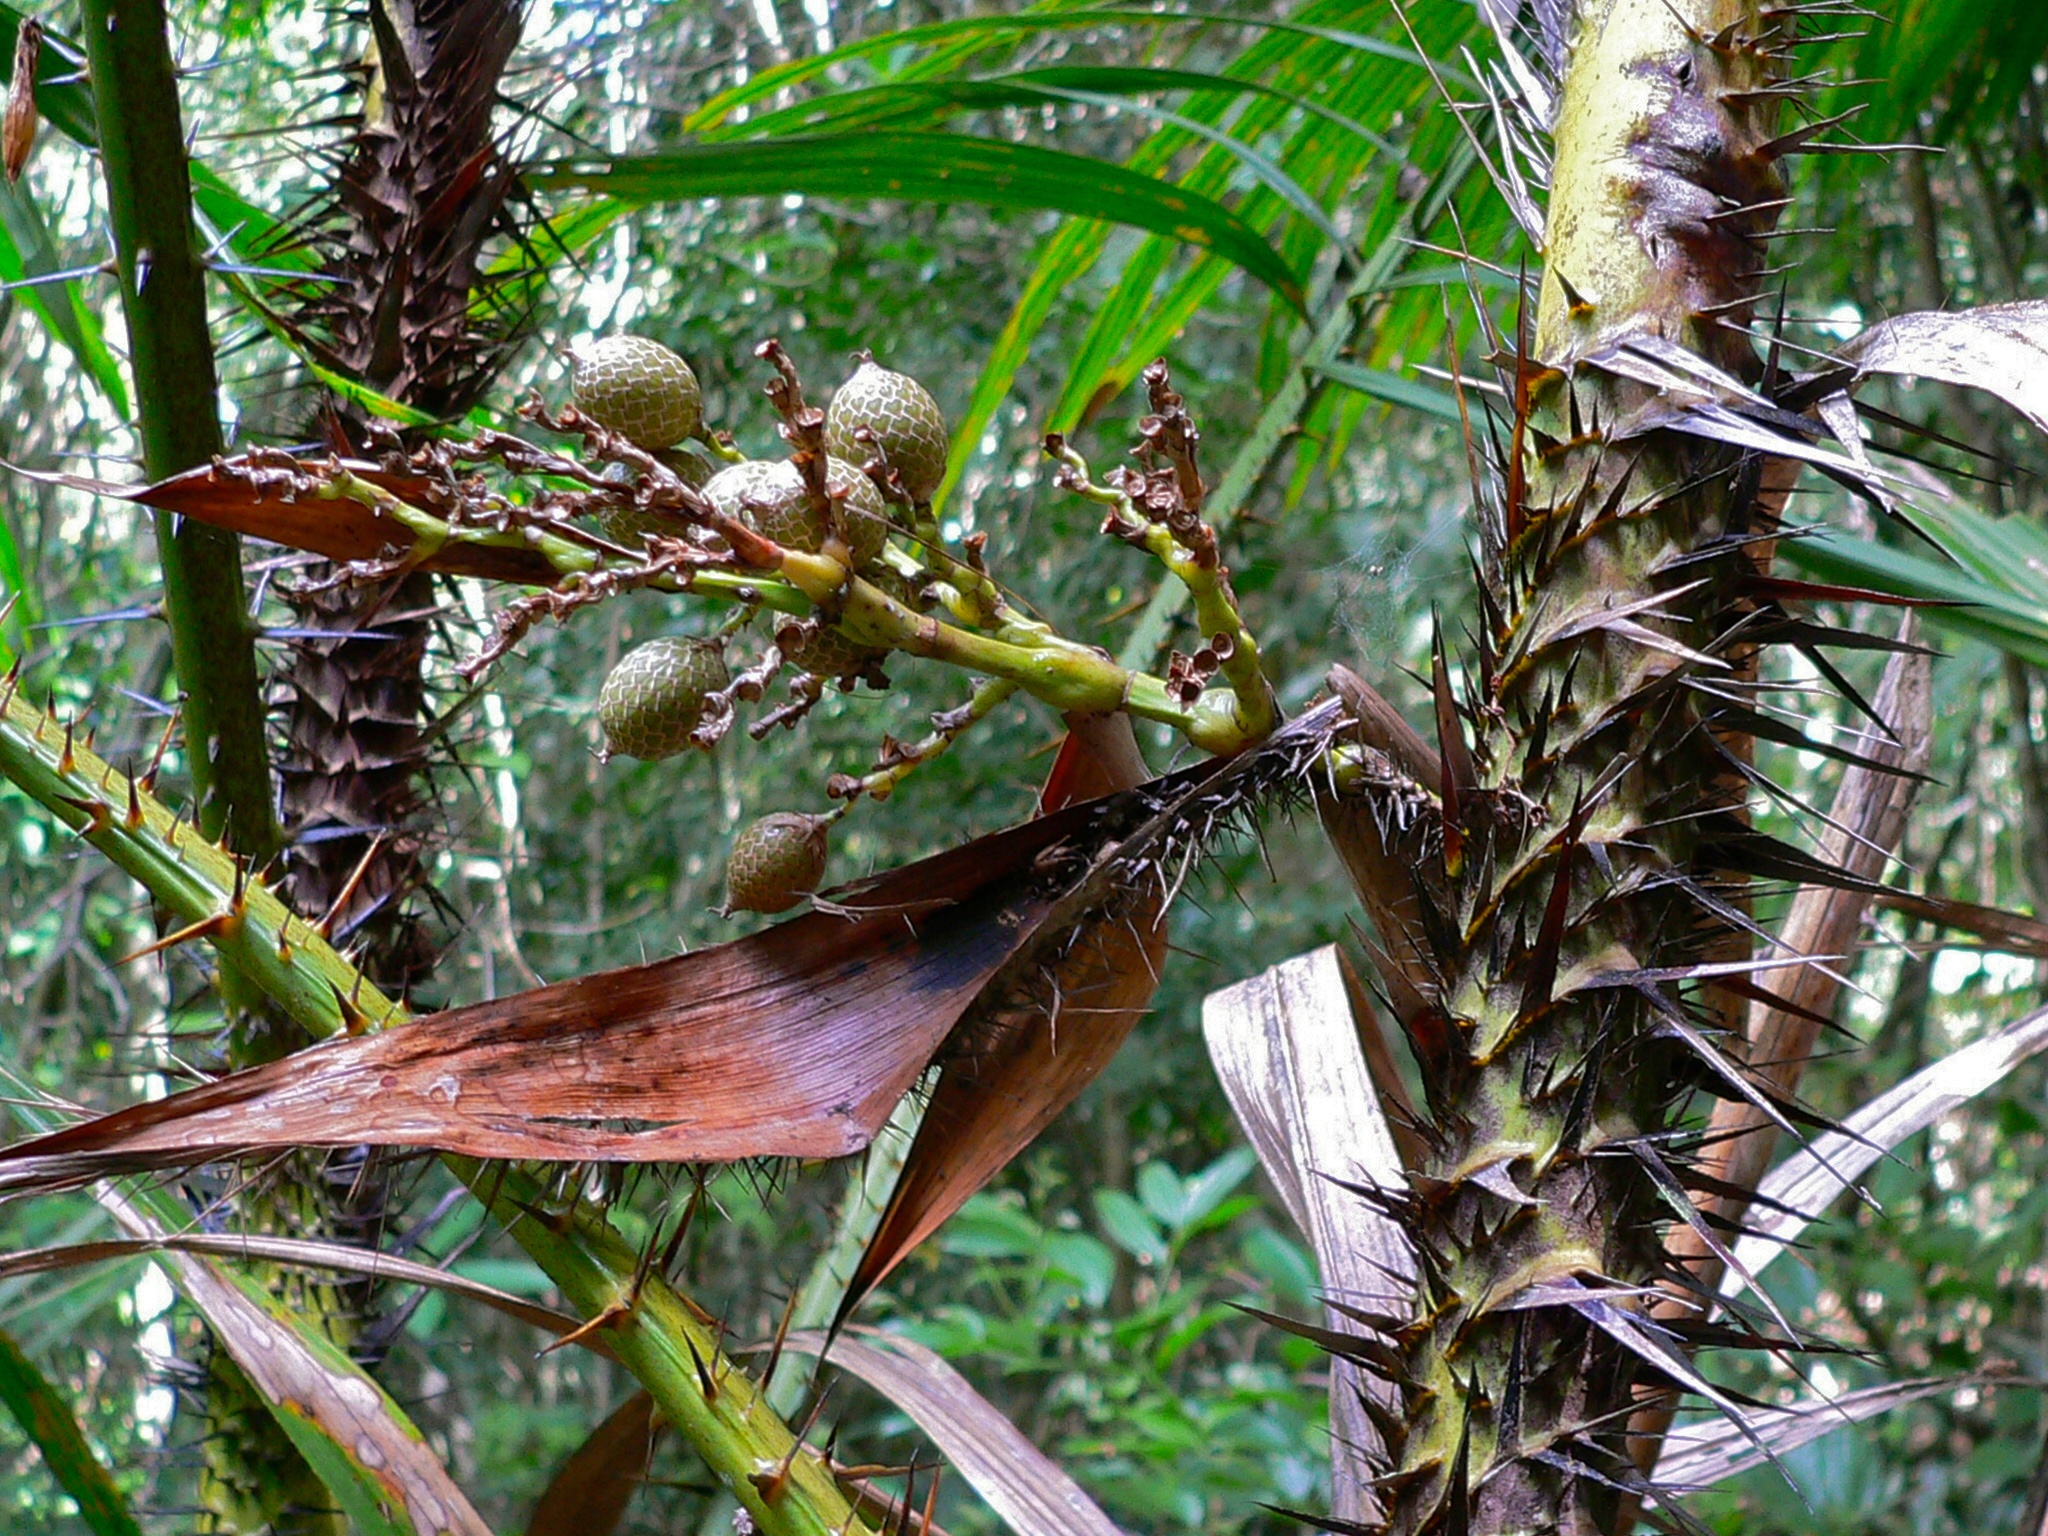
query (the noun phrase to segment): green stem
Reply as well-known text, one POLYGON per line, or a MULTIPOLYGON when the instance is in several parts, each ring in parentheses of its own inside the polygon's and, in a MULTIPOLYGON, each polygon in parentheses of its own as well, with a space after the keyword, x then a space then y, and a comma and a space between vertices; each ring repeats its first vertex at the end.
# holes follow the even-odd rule
MULTIPOLYGON (((885 1126, 850 1173, 830 1242, 814 1260, 791 1305, 785 1331, 792 1333, 823 1328, 831 1324, 862 1256, 875 1233, 909 1156, 923 1112, 923 1099, 915 1091, 900 1101, 885 1126)), ((785 1349, 778 1357, 762 1391, 773 1411, 787 1419, 799 1409, 820 1365, 816 1356, 785 1349)), ((735 1502, 728 1497, 712 1501, 697 1525, 698 1536, 729 1536, 735 1502)))
MULTIPOLYGON (((1232 754, 1269 732, 1273 717, 1263 678, 1257 675, 1257 651, 1231 611, 1225 628, 1242 638, 1235 664, 1246 677, 1257 678, 1259 702, 1247 707, 1231 689, 1210 689, 1191 704, 1183 703, 1155 676, 1126 669, 1097 649, 1078 644, 1008 610, 999 636, 986 635, 916 612, 856 575, 829 555, 784 548, 774 569, 761 572, 696 570, 677 574, 678 588, 737 599, 752 597, 784 612, 822 611, 851 638, 871 646, 886 647, 1011 682, 1062 712, 1107 713, 1119 710, 1170 725, 1203 751, 1232 754)), ((543 530, 458 527, 344 470, 316 484, 314 495, 359 501, 409 530, 422 556, 455 543, 536 549, 565 577, 583 577, 596 569, 599 558, 592 550, 543 530)))
MULTIPOLYGON (((185 142, 162 0, 83 0, 84 38, 94 97, 146 473, 155 481, 205 463, 221 451, 216 377, 203 274, 193 236, 185 142)), ((253 636, 234 534, 158 513, 156 531, 176 673, 184 691, 188 770, 194 783, 200 828, 262 862, 278 848, 253 636)))
POLYGON ((726 1354, 714 1321, 657 1274, 643 1271, 641 1255, 594 1212, 581 1206, 567 1213, 547 1212, 542 1186, 523 1170, 451 1156, 445 1160, 582 1315, 616 1320, 601 1325, 606 1343, 656 1400, 663 1417, 687 1438, 725 1488, 751 1515, 755 1528, 772 1536, 867 1536, 821 1456, 800 1444, 753 1379, 726 1354))

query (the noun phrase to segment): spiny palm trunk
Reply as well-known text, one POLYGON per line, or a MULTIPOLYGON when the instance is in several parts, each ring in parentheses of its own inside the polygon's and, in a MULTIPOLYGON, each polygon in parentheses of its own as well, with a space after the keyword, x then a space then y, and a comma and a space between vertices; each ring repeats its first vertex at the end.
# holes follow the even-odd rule
MULTIPOLYGON (((298 318, 331 367, 392 399, 439 417, 458 414, 474 403, 496 372, 511 330, 476 309, 480 251, 498 226, 512 178, 491 137, 499 83, 521 31, 518 0, 373 0, 363 116, 335 180, 326 282, 314 289, 298 318)), ((426 767, 424 661, 435 591, 424 576, 390 589, 328 586, 332 571, 321 566, 302 584, 295 600, 304 627, 323 636, 302 641, 279 677, 287 725, 281 802, 292 843, 289 890, 296 909, 315 917, 333 913, 333 933, 362 945, 364 972, 388 990, 404 992, 432 973, 438 948, 424 927, 416 896, 424 884, 421 781, 426 767)), ((362 419, 343 417, 343 429, 359 437, 362 419)))
MULTIPOLYGON (((460 412, 481 393, 502 354, 503 335, 481 333, 471 313, 479 249, 496 226, 509 178, 490 137, 499 79, 520 32, 517 0, 373 0, 365 115, 336 178, 327 278, 300 317, 328 365, 390 397, 436 414, 460 412)), ((435 590, 424 576, 385 590, 331 584, 332 570, 317 568, 290 596, 305 631, 272 681, 285 718, 279 796, 288 842, 287 899, 310 919, 330 918, 336 941, 360 946, 362 968, 379 986, 403 994, 432 973, 438 953, 416 897, 423 885, 424 663, 435 590)), ((340 1516, 224 1350, 209 1359, 202 1502, 212 1532, 316 1536, 341 1529, 340 1516)), ((378 1245, 389 1177, 382 1159, 307 1155, 237 1200, 237 1222, 249 1228, 378 1245)), ((377 1296, 368 1283, 319 1284, 279 1272, 273 1283, 344 1348, 378 1354, 377 1296)), ((249 1041, 234 1065, 247 1066, 304 1042, 294 1039, 249 1041)))
MULTIPOLYGON (((330 252, 324 276, 296 318, 330 367, 390 398, 437 416, 458 415, 478 398, 494 376, 513 331, 478 313, 479 260, 486 241, 498 228, 512 177, 491 135, 500 79, 519 38, 521 14, 517 0, 372 0, 362 119, 338 167, 329 210, 312 218, 330 252)), ((364 973, 387 991, 404 994, 434 971, 439 949, 418 899, 425 882, 427 755, 425 661, 436 594, 430 578, 418 575, 389 588, 341 585, 323 564, 289 594, 310 637, 300 640, 276 680, 286 722, 280 796, 291 841, 288 896, 309 918, 329 917, 336 941, 358 945, 364 973)), ((387 1181, 375 1156, 322 1166, 314 1175, 327 1185, 326 1228, 346 1240, 376 1240, 387 1181)), ((368 1319, 374 1299, 365 1285, 348 1292, 357 1321, 368 1319)), ((366 422, 341 413, 340 428, 359 441, 366 422)))
POLYGON ((1753 348, 1729 323, 1747 322, 1781 188, 1775 87, 1795 18, 1750 0, 1583 0, 1572 30, 1556 124, 1546 261, 1534 337, 1520 346, 1514 440, 1500 504, 1483 512, 1482 629, 1461 699, 1437 657, 1437 746, 1367 722, 1379 782, 1365 806, 1331 807, 1331 822, 1388 945, 1381 969, 1425 1071, 1429 1154, 1408 1192, 1391 1202, 1418 1250, 1415 1315, 1381 1320, 1393 1351, 1366 1358, 1397 1378, 1397 1406, 1378 1415, 1390 1477, 1380 1486, 1391 1531, 1610 1532, 1635 1475, 1624 1434, 1630 1403, 1683 1353, 1647 1326, 1645 1289, 1666 1277, 1660 1230, 1685 1166, 1666 1132, 1691 1087, 1717 1073, 1700 1030, 1703 1002, 1674 971, 1740 951, 1736 885, 1771 857, 1741 820, 1759 568, 1773 512, 1756 457, 1672 428, 1677 398, 1641 379, 1683 352, 1752 384, 1762 372, 1753 348))

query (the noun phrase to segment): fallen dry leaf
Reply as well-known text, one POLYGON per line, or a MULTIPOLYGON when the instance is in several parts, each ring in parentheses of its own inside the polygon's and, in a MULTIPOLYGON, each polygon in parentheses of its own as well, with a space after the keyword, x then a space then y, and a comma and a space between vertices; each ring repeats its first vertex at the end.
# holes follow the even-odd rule
POLYGON ((1085 844, 1099 815, 1086 809, 1002 832, 837 893, 838 903, 726 945, 432 1015, 377 1034, 328 1040, 281 1060, 0 1150, 0 1191, 20 1192, 135 1170, 181 1165, 270 1148, 367 1144, 429 1148, 487 1158, 706 1161, 762 1156, 831 1157, 862 1148, 991 976, 1034 930, 1060 888, 1035 866, 1067 840, 1085 844))
POLYGON ((492 1158, 583 1161, 725 1161, 759 1156, 829 1157, 861 1150, 944 1044, 958 1036, 952 1060, 983 1058, 1048 1005, 1074 1025, 1049 1041, 1062 1092, 1079 1091, 1064 1046, 1093 1028, 1086 1008, 1129 1001, 1127 970, 1090 982, 1088 969, 1115 950, 1128 913, 1166 895, 1216 835, 1320 763, 1340 716, 1334 702, 1310 712, 1256 748, 1026 823, 839 891, 816 911, 730 944, 433 1015, 376 1034, 327 1040, 291 1057, 0 1149, 0 1194, 31 1193, 129 1171, 182 1166, 256 1151, 308 1146, 397 1145, 492 1158))

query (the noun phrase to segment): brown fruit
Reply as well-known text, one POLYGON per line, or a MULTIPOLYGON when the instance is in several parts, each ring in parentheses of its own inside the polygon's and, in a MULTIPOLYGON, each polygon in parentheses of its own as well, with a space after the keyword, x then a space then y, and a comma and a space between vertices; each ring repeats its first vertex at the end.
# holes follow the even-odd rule
POLYGON ((665 636, 635 648, 619 661, 605 680, 598 701, 598 715, 605 739, 604 756, 622 754, 652 761, 675 755, 691 744, 691 733, 701 721, 707 693, 726 687, 730 679, 720 647, 716 642, 665 636))
POLYGON ((870 455, 855 433, 865 426, 915 502, 926 505, 944 479, 948 457, 948 428, 935 399, 914 378, 883 368, 867 358, 834 396, 828 409, 825 432, 828 451, 854 465, 864 464, 870 455))
POLYGON ((688 363, 672 350, 648 338, 616 334, 578 348, 573 355, 572 394, 576 407, 591 419, 649 452, 667 449, 695 433, 702 424, 702 391, 688 363))
MULTIPOLYGON (((785 548, 816 553, 823 547, 824 516, 812 503, 799 470, 788 460, 742 462, 719 471, 702 489, 723 513, 745 522, 785 548)), ((841 459, 827 458, 826 483, 830 492, 841 494, 849 545, 856 571, 876 560, 888 536, 887 508, 873 482, 841 459)))
POLYGON ((795 813, 772 813, 750 824, 735 839, 728 862, 728 891, 724 912, 747 911, 773 914, 785 911, 816 890, 823 877, 828 857, 828 830, 832 818, 795 813))

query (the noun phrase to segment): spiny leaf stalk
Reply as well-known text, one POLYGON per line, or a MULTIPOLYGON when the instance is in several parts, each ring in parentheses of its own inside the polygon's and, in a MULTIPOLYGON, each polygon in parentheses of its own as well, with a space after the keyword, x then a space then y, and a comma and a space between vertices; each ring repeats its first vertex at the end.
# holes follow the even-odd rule
MULTIPOLYGON (((656 1397, 664 1417, 684 1434, 753 1516, 758 1528, 775 1536, 859 1536, 866 1530, 818 1453, 801 1444, 762 1398, 757 1384, 727 1355, 715 1324, 588 1207, 561 1210, 538 1181, 517 1169, 452 1157, 448 1164, 505 1223, 509 1231, 656 1397)), ((257 873, 81 744, 71 726, 27 703, 12 676, 0 688, 0 771, 146 887, 185 923, 157 947, 203 938, 244 972, 316 1038, 401 1024, 411 1016, 402 1004, 385 996, 330 945, 317 928, 287 911, 257 873)))

